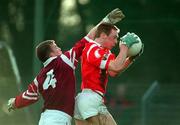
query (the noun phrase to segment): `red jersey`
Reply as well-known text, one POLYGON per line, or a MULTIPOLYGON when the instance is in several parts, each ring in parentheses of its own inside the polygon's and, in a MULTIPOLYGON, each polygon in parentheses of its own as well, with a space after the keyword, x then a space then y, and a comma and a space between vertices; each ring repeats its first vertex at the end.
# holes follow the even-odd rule
POLYGON ((75 98, 75 74, 74 69, 75 69, 77 65, 77 61, 80 57, 84 48, 85 44, 88 41, 83 38, 83 39, 76 43, 72 49, 66 52, 60 56, 54 57, 49 58, 44 64, 44 66, 31 84, 29 84, 27 91, 24 92, 16 97, 15 102, 15 106, 18 108, 24 107, 38 101, 40 93, 42 95, 44 102, 43 110, 47 109, 51 109, 63 111, 73 117, 75 98))
MULTIPOLYGON (((103 94, 106 92, 106 88, 108 79, 108 73, 107 71, 110 60, 111 60, 115 59, 115 55, 111 53, 109 49, 102 48, 99 44, 94 41, 90 39, 89 38, 89 43, 86 43, 85 47, 82 54, 81 66, 82 74, 82 80, 81 89, 87 88, 90 89, 102 92, 103 94)), ((87 37, 86 39, 88 39, 87 37)))

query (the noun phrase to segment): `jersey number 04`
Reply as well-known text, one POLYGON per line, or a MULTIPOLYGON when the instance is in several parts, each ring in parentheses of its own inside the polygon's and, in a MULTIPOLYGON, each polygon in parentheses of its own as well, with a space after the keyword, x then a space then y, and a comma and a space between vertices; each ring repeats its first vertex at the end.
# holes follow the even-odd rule
POLYGON ((56 83, 57 81, 55 77, 54 79, 54 73, 53 75, 54 70, 52 68, 50 71, 46 73, 46 77, 47 76, 43 84, 43 89, 46 90, 50 87, 48 86, 52 86, 52 88, 55 88, 56 87, 56 83))

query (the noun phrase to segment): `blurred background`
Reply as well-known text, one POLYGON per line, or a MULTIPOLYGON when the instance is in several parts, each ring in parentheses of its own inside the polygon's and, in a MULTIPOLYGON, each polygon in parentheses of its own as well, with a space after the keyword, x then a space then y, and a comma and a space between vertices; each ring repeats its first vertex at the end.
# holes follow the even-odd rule
MULTIPOLYGON (((120 8, 127 17, 116 25, 121 29, 120 36, 124 35, 127 31, 134 32, 139 35, 145 45, 144 52, 142 56, 130 67, 126 71, 116 78, 110 78, 106 98, 106 103, 110 111, 118 124, 125 125, 180 125, 180 52, 180 0, 113 0, 109 1, 97 0, 0 0, 0 125, 37 125, 40 115, 42 100, 26 108, 9 113, 6 108, 7 99, 16 95, 26 89, 28 84, 32 81, 42 66, 35 57, 34 50, 36 45, 40 42, 47 39, 54 39, 63 51, 70 49, 76 41, 80 39, 108 13, 115 8, 120 8)), ((80 92, 80 83, 81 79, 80 64, 76 71, 77 81, 77 92, 80 92)), ((118 54, 118 46, 111 51, 118 54)))

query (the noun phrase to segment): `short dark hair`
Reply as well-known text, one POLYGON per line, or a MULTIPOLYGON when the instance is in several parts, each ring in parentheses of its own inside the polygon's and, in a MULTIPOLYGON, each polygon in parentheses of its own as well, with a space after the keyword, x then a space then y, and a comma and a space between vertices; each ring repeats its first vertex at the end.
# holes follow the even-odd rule
POLYGON ((110 34, 112 29, 117 30, 119 33, 119 30, 115 25, 107 23, 101 23, 97 28, 95 38, 101 37, 100 36, 101 33, 105 33, 108 37, 109 35, 110 34))
POLYGON ((36 46, 36 55, 41 62, 45 62, 49 57, 49 55, 51 51, 51 45, 52 45, 54 41, 52 40, 48 40, 44 41, 40 43, 36 46))

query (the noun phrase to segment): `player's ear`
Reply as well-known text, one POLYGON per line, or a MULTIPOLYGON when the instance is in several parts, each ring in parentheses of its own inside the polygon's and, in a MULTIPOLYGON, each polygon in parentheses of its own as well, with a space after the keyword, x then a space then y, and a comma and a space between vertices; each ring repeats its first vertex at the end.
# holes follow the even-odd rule
POLYGON ((49 54, 49 57, 53 57, 56 56, 54 52, 51 51, 49 54))

